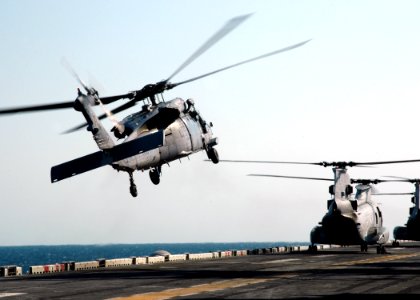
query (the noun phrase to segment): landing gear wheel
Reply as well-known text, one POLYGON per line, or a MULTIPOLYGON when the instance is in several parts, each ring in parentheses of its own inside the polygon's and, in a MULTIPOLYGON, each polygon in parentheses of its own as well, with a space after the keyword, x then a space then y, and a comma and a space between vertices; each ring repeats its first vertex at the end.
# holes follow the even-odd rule
POLYGON ((160 168, 154 168, 149 171, 149 176, 153 184, 158 185, 160 182, 160 168))
POLYGON ((212 147, 207 150, 207 155, 210 160, 215 164, 217 164, 219 161, 219 157, 218 153, 216 149, 212 147))
POLYGON ((393 241, 392 244, 393 247, 399 247, 399 242, 397 241, 393 241))
POLYGON ((137 197, 138 194, 136 185, 135 185, 133 177, 133 172, 129 172, 130 188, 129 187, 130 193, 133 197, 137 197))
POLYGON ((308 252, 313 253, 317 252, 317 246, 315 245, 309 245, 308 250, 308 252))
POLYGON ((137 197, 138 194, 136 185, 134 184, 132 185, 130 185, 130 192, 133 197, 137 197))
POLYGON ((377 248, 377 254, 384 254, 386 253, 385 248, 383 245, 378 245, 377 248))
POLYGON ((368 250, 368 245, 366 243, 362 243, 364 244, 361 244, 361 252, 367 252, 368 250))

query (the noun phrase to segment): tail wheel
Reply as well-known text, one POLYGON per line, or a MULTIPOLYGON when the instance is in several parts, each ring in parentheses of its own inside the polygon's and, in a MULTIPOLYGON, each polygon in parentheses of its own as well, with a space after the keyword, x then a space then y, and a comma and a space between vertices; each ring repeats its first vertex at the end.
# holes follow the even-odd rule
POLYGON ((217 164, 219 161, 219 157, 218 153, 216 149, 212 147, 213 148, 208 149, 207 151, 207 155, 210 160, 215 164, 217 164))
POLYGON ((158 169, 157 169, 154 168, 149 171, 149 176, 153 184, 158 185, 160 182, 160 173, 158 169))
POLYGON ((133 172, 132 171, 127 173, 129 173, 130 189, 129 187, 130 193, 133 197, 137 197, 138 194, 136 185, 135 185, 133 176, 133 172))
POLYGON ((130 185, 130 192, 133 197, 137 197, 138 193, 137 190, 136 185, 132 184, 134 185, 130 185))

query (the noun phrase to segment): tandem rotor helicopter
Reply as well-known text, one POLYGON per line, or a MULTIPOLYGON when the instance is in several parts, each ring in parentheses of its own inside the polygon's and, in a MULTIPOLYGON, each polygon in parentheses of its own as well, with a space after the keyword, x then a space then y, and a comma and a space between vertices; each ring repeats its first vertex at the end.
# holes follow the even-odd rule
POLYGON ((200 151, 205 151, 209 159, 214 163, 218 163, 219 159, 218 153, 215 147, 218 143, 218 139, 214 137, 211 128, 213 124, 205 120, 196 108, 193 99, 185 100, 178 98, 165 102, 162 95, 166 91, 183 84, 191 82, 231 68, 299 47, 310 41, 309 40, 231 65, 190 79, 175 83, 169 82, 172 78, 227 34, 248 18, 251 14, 236 17, 230 20, 195 52, 171 75, 165 80, 152 84, 147 84, 143 88, 119 95, 104 97, 100 97, 97 90, 86 85, 71 68, 70 71, 86 92, 84 94, 79 88, 77 98, 73 101, 33 106, 11 108, 0 110, 1 115, 17 113, 72 108, 82 113, 87 122, 65 132, 69 133, 84 127, 91 133, 100 151, 51 167, 51 179, 52 183, 110 164, 116 171, 124 171, 129 174, 130 192, 133 197, 137 196, 137 188, 134 182, 133 175, 134 170, 149 170, 149 175, 153 184, 159 184, 163 165, 173 161, 200 151), (139 102, 143 103, 141 110, 126 117, 120 121, 116 121, 113 115, 132 107, 139 102), (117 140, 124 139, 122 143, 117 144, 106 130, 100 121, 106 117, 110 118, 114 125, 111 130, 117 140), (105 110, 104 105, 109 104, 122 99, 129 99, 126 103, 110 111, 105 110), (98 105, 102 106, 106 112, 98 117, 92 108, 98 105))
POLYGON ((412 195, 411 200, 413 206, 409 208, 409 216, 407 222, 404 226, 396 226, 393 231, 394 240, 392 244, 394 246, 399 246, 399 241, 401 240, 420 241, 420 222, 419 207, 420 185, 420 179, 413 179, 401 177, 391 176, 386 176, 389 177, 396 178, 396 181, 405 182, 414 184, 415 190, 413 193, 395 193, 390 195, 412 195))
POLYGON ((372 184, 376 184, 384 182, 395 182, 403 180, 357 179, 352 179, 347 173, 347 167, 400 163, 420 162, 420 160, 385 161, 375 162, 313 162, 254 161, 246 160, 219 160, 223 162, 260 163, 316 165, 326 167, 332 167, 334 175, 334 179, 329 178, 307 177, 275 175, 261 174, 249 174, 249 176, 256 176, 327 181, 334 181, 334 184, 329 187, 329 193, 332 197, 327 202, 327 212, 323 217, 319 225, 313 228, 310 234, 311 245, 309 247, 309 251, 316 251, 316 244, 355 245, 360 245, 362 252, 367 252, 369 245, 376 245, 378 254, 385 253, 384 244, 389 240, 389 232, 383 225, 383 216, 378 204, 372 197, 372 184), (353 188, 352 184, 358 184, 355 186, 356 192, 353 196, 353 188))

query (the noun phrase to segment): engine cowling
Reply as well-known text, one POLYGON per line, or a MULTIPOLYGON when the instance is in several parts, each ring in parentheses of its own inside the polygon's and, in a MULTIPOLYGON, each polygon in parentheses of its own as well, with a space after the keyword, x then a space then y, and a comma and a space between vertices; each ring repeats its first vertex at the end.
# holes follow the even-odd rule
POLYGON ((126 138, 125 137, 129 134, 127 134, 125 126, 123 124, 119 124, 119 130, 116 126, 112 127, 111 132, 113 132, 115 137, 118 139, 126 138))

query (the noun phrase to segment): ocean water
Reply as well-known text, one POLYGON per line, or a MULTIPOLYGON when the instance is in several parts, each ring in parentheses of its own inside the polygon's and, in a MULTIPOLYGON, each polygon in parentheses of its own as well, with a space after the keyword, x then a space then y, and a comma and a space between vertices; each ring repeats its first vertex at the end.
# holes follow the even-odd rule
POLYGON ((239 242, 237 243, 167 243, 145 244, 120 244, 76 245, 57 245, 35 246, 0 246, 0 266, 15 265, 22 267, 23 273, 27 273, 30 266, 60 263, 67 261, 73 261, 78 262, 95 260, 101 258, 109 259, 116 258, 127 258, 133 256, 147 256, 158 250, 165 250, 172 254, 199 253, 203 253, 213 251, 236 250, 249 250, 281 246, 286 246, 307 245, 309 242, 239 242))

